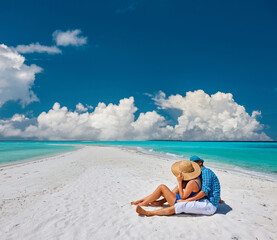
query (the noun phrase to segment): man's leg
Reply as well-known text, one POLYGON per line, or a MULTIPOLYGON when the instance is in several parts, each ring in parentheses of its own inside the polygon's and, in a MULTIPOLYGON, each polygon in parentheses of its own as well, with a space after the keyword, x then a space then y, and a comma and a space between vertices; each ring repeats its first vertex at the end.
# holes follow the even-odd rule
POLYGON ((157 215, 162 216, 167 216, 175 214, 175 209, 174 205, 172 206, 161 209, 153 211, 147 211, 142 208, 143 207, 137 206, 136 211, 138 213, 141 215, 149 216, 153 216, 157 215))
POLYGON ((175 204, 175 212, 176 214, 183 213, 193 214, 208 215, 213 215, 216 211, 216 207, 211 204, 207 199, 202 199, 200 200, 188 202, 179 202, 175 204))

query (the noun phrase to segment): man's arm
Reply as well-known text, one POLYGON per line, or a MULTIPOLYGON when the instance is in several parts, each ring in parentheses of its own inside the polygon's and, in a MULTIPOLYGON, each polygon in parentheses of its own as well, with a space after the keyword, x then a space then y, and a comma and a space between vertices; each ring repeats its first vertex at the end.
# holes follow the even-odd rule
POLYGON ((176 202, 180 202, 195 201, 201 199, 206 196, 205 192, 201 191, 199 192, 193 196, 184 200, 179 200, 176 202))
MULTIPOLYGON (((181 201, 195 201, 201 199, 206 196, 207 196, 207 195, 211 189, 211 182, 212 180, 210 176, 209 177, 209 172, 207 171, 202 171, 202 186, 201 191, 194 195, 193 197, 183 200, 181 201)), ((181 200, 177 201, 178 202, 181 200)))

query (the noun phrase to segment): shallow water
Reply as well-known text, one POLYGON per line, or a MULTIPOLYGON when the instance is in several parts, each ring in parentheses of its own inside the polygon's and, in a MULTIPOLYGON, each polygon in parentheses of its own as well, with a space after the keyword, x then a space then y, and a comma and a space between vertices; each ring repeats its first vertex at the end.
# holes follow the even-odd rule
MULTIPOLYGON (((225 164, 251 170, 274 173, 277 173, 277 142, 185 142, 163 141, 149 141, 147 142, 94 142, 94 144, 102 145, 112 145, 135 146, 141 147, 145 149, 164 154, 174 154, 183 158, 189 159, 190 156, 196 155, 208 162, 212 163, 225 164)), ((92 142, 86 142, 89 144, 93 144, 92 142)))
POLYGON ((163 141, 119 141, 85 142, 66 142, 62 141, 58 142, 28 142, 22 141, 12 142, 4 141, 0 143, 0 163, 8 163, 46 155, 56 153, 72 150, 77 147, 72 145, 108 145, 140 147, 146 150, 165 155, 173 154, 186 159, 193 155, 197 155, 202 158, 208 163, 212 163, 226 165, 234 167, 239 167, 244 169, 277 174, 277 142, 185 142, 163 141))
POLYGON ((0 164, 6 164, 15 162, 28 159, 54 154, 68 151, 73 150, 77 147, 76 146, 56 144, 55 142, 38 142, 18 141, 0 141, 0 164))

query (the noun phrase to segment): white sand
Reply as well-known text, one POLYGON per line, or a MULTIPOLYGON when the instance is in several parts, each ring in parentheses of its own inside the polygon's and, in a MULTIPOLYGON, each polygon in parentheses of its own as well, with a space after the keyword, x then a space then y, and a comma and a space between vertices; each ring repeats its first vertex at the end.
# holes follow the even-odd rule
MULTIPOLYGON (((218 176, 222 186, 222 198, 226 201, 226 205, 221 205, 214 216, 201 216, 180 214, 168 217, 144 217, 138 216, 130 202, 149 194, 161 183, 165 184, 172 188, 176 185, 176 180, 170 170, 173 161, 162 158, 144 154, 131 150, 122 149, 114 147, 99 147, 89 146, 75 151, 36 161, 0 168, 0 239, 63 239, 67 240, 74 239, 277 239, 277 181, 271 181, 251 176, 218 169, 213 169, 218 176)), ((151 211, 155 207, 146 207, 151 211)))

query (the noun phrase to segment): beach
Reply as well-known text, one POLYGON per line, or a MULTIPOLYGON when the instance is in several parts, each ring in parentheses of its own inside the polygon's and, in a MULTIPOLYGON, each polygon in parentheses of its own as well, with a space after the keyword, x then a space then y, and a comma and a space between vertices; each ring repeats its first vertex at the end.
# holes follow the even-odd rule
MULTIPOLYGON (((277 181, 272 178, 265 178, 221 168, 210 167, 218 177, 221 184, 221 196, 225 203, 220 205, 216 213, 212 216, 205 216, 181 214, 180 215, 147 217, 139 216, 130 202, 152 193, 159 184, 164 184, 172 188, 177 184, 175 176, 171 172, 170 167, 174 161, 161 156, 143 153, 129 148, 111 146, 85 146, 77 150, 28 162, 20 163, 0 168, 0 239, 135 239, 276 239, 277 233, 277 201, 277 181)), ((152 210, 157 208, 148 206, 143 209, 152 210)))

